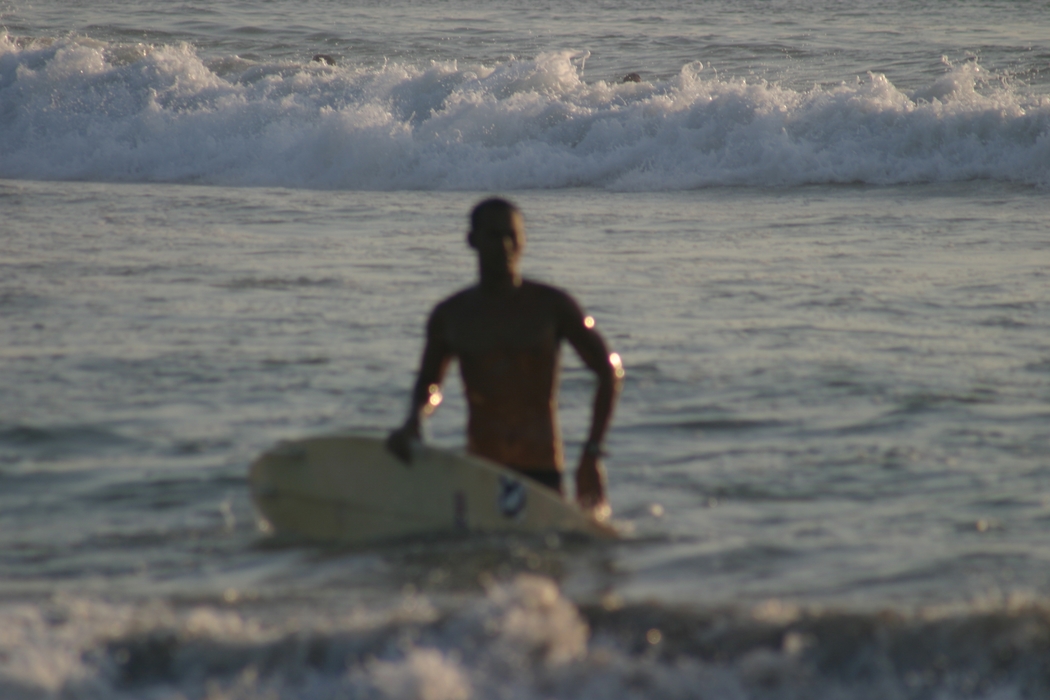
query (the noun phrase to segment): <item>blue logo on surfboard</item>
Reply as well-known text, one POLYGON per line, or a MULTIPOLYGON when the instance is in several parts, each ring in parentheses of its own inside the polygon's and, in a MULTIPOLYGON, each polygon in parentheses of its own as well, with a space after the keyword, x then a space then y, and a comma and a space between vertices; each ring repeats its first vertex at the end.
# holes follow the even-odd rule
POLYGON ((498 507, 501 513, 509 519, 520 514, 526 506, 527 494, 524 484, 519 480, 500 474, 499 481, 498 507))

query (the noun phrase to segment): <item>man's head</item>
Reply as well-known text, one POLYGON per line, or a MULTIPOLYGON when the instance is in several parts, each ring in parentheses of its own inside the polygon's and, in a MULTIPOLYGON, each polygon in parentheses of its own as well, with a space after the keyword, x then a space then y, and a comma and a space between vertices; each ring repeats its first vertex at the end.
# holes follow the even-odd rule
POLYGON ((488 275, 501 276, 508 274, 516 280, 519 276, 518 269, 519 260, 525 245, 525 232, 523 216, 518 208, 508 201, 500 198, 490 198, 481 202, 473 209, 470 219, 470 229, 467 240, 469 245, 477 251, 483 277, 488 275))

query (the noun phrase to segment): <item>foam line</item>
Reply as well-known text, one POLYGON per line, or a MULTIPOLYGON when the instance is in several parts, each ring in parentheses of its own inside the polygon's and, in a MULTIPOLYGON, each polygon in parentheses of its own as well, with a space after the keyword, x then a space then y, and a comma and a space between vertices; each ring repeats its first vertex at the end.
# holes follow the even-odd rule
POLYGON ((583 82, 578 54, 567 50, 489 66, 387 64, 379 68, 322 64, 259 64, 229 60, 203 61, 193 46, 117 46, 81 38, 24 45, 0 35, 0 178, 175 182, 244 186, 387 190, 599 187, 616 190, 675 190, 725 185, 774 186, 832 183, 895 184, 983 179, 1042 186, 1050 185, 1050 96, 989 78, 977 63, 949 66, 936 82, 908 95, 878 73, 806 91, 719 77, 694 62, 667 81, 630 83, 583 82))

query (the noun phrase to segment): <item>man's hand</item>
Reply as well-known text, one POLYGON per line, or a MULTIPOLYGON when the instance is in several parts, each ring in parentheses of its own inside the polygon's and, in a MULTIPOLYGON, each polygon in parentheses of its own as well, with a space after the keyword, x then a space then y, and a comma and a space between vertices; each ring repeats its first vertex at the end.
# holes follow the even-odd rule
POLYGON ((589 454, 582 454, 576 474, 576 500, 581 509, 590 513, 596 520, 603 521, 610 517, 611 509, 605 497, 605 479, 604 470, 597 455, 589 454))
POLYGON ((402 461, 407 464, 411 464, 412 458, 412 445, 421 441, 419 427, 407 422, 405 425, 398 429, 391 432, 386 441, 386 447, 390 451, 402 461))

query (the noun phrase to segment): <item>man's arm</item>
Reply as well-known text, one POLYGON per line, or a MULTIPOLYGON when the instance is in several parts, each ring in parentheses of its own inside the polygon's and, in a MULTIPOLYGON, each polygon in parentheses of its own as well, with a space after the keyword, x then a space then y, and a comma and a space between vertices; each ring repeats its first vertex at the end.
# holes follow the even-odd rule
POLYGON ((590 430, 579 461, 576 476, 576 494, 578 505, 590 511, 601 520, 609 515, 610 509, 605 496, 605 482, 604 471, 600 462, 602 442, 612 417, 613 409, 625 374, 619 356, 609 351, 601 335, 595 330, 593 317, 584 315, 575 302, 566 297, 562 312, 561 327, 563 336, 569 341, 586 366, 595 373, 598 383, 593 403, 590 430))
POLYGON ((452 354, 444 338, 441 308, 439 305, 431 315, 426 327, 426 341, 420 365, 420 369, 414 386, 408 415, 403 425, 388 436, 386 443, 387 448, 401 459, 407 463, 411 461, 411 443, 421 440, 421 426, 423 418, 429 415, 441 402, 440 386, 451 359, 452 354))

